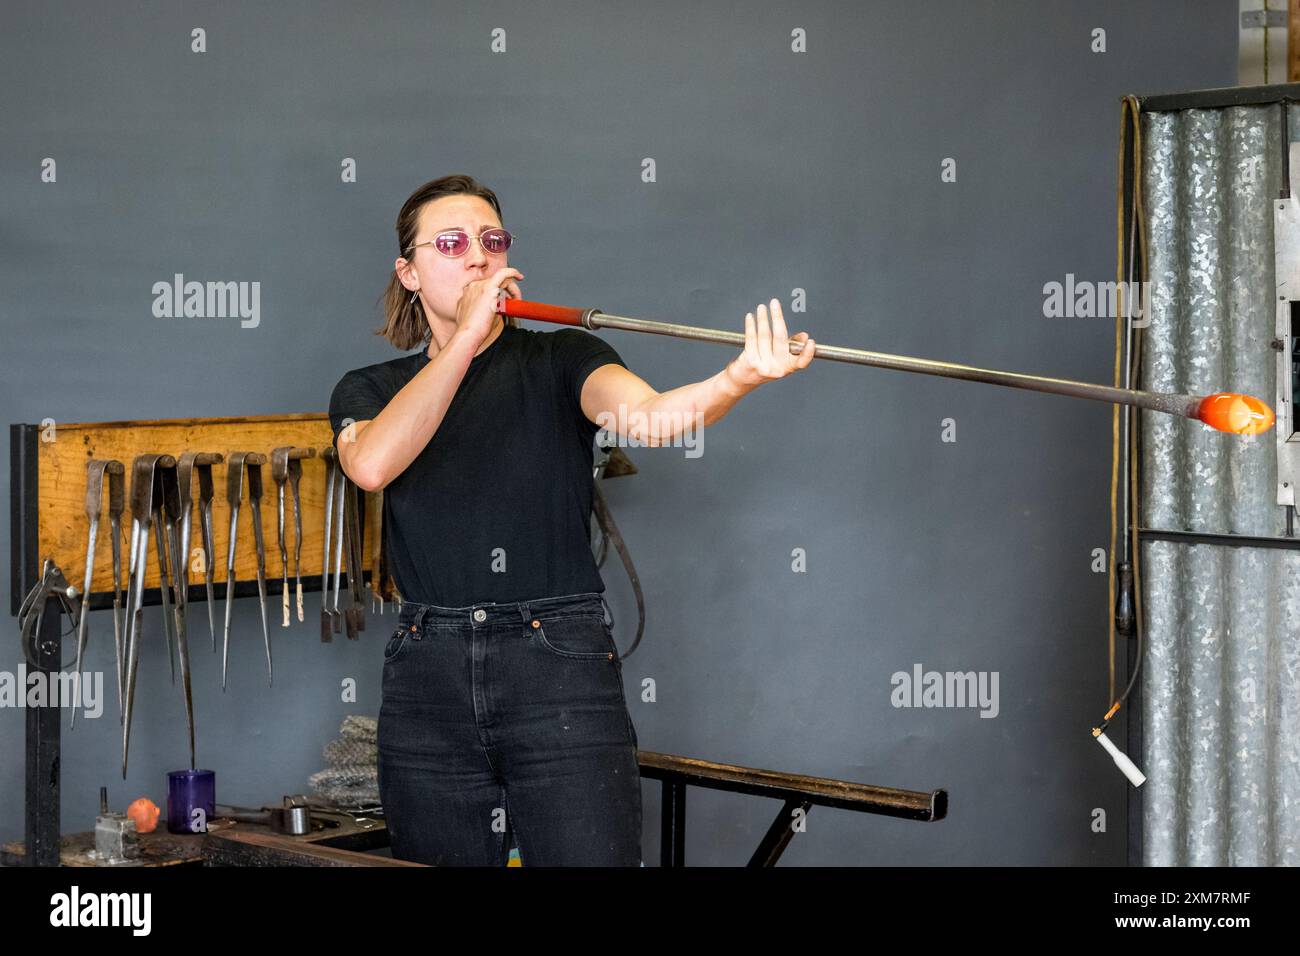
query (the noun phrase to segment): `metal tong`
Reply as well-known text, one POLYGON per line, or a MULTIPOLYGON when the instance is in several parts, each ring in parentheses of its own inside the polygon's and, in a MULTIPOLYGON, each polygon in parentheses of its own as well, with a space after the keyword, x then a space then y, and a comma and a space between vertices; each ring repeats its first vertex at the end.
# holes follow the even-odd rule
MULTIPOLYGON (((214 541, 212 523, 212 506, 214 495, 213 465, 222 463, 225 457, 220 453, 187 451, 180 457, 177 470, 181 511, 181 538, 180 547, 183 560, 188 561, 192 532, 193 488, 193 474, 196 469, 199 476, 199 519, 204 580, 212 648, 216 651, 214 598, 214 541)), ((188 565, 184 576, 186 596, 188 602, 188 570, 194 570, 188 565)))
POLYGON ((321 456, 326 464, 325 538, 322 580, 321 641, 330 642, 334 633, 339 633, 345 621, 349 640, 358 640, 358 632, 365 628, 362 592, 362 569, 360 527, 355 485, 348 479, 338 459, 336 449, 331 446, 322 450, 321 456), (345 558, 345 540, 350 607, 340 611, 341 576, 345 558), (331 608, 329 575, 332 552, 334 569, 333 596, 331 608))
POLYGON ((301 552, 303 528, 299 485, 302 472, 301 459, 316 457, 315 448, 297 448, 290 446, 280 446, 272 451, 272 475, 277 487, 277 518, 278 542, 282 565, 282 627, 290 626, 290 611, 287 550, 285 532, 285 483, 289 483, 292 495, 295 526, 295 541, 294 556, 296 591, 296 610, 298 622, 304 621, 303 593, 301 575, 301 552))
POLYGON ((34 668, 45 670, 41 660, 42 654, 49 655, 58 651, 57 643, 52 646, 38 644, 47 598, 57 598, 63 610, 74 621, 79 620, 81 602, 76 588, 69 584, 62 571, 51 559, 47 558, 43 563, 42 577, 25 597, 19 609, 18 617, 22 649, 27 660, 34 668))
POLYGON ((226 605, 222 673, 222 686, 224 692, 227 682, 229 642, 235 580, 235 562, 238 515, 241 500, 243 496, 244 476, 247 470, 248 497, 251 508, 257 561, 257 575, 261 617, 268 667, 268 687, 272 680, 272 659, 265 603, 266 599, 265 554, 260 505, 262 496, 261 466, 266 463, 266 455, 253 452, 233 452, 230 457, 227 469, 227 499, 230 510, 230 528, 227 561, 226 605))
MULTIPOLYGON (((189 551, 191 539, 193 503, 192 476, 195 468, 199 469, 201 485, 206 486, 209 523, 212 491, 212 465, 223 461, 223 454, 187 451, 181 457, 173 481, 168 470, 163 473, 162 489, 166 530, 171 558, 171 573, 175 591, 174 610, 180 655, 191 764, 191 769, 195 769, 195 739, 191 672, 187 631, 187 616, 189 581, 189 551)), ((210 558, 206 544, 203 549, 205 583, 210 582, 210 558)), ((209 617, 211 626, 212 616, 211 593, 209 589, 209 617)))
MULTIPOLYGON (((142 631, 144 582, 146 577, 149 536, 154 523, 163 518, 160 513, 164 496, 163 475, 169 471, 174 482, 176 461, 171 455, 144 454, 133 461, 131 499, 132 523, 126 615, 127 633, 126 661, 123 676, 124 698, 122 773, 126 778, 131 722, 134 704, 134 693, 142 631)), ((165 566, 160 566, 160 587, 167 621, 165 566)))
MULTIPOLYGON (((85 508, 89 521, 89 528, 82 601, 78 623, 74 678, 73 702, 70 718, 70 727, 75 727, 76 709, 82 705, 82 665, 88 637, 88 597, 91 591, 100 512, 102 507, 104 474, 108 473, 110 493, 110 517, 113 535, 114 605, 113 609, 116 655, 119 676, 121 671, 122 652, 118 616, 121 569, 120 560, 120 517, 124 504, 124 468, 120 461, 93 459, 87 462, 87 487, 85 508)), ((120 707, 121 703, 120 675, 118 685, 120 707)))

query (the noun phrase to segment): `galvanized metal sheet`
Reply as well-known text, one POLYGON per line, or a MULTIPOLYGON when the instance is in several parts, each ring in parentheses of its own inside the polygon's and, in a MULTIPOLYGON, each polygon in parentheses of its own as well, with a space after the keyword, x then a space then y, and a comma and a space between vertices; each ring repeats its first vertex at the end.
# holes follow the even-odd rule
MULTIPOLYGON (((1145 865, 1300 865, 1300 552, 1152 540, 1141 548, 1146 651, 1142 686, 1143 751, 1138 761, 1149 778, 1142 792, 1145 865)), ((1279 355, 1271 346, 1278 318, 1273 236, 1275 205, 1282 187, 1281 105, 1265 105, 1143 114, 1143 178, 1148 229, 1151 308, 1143 345, 1142 388, 1183 392, 1240 391, 1264 397, 1275 395, 1279 355)), ((1219 433, 1192 421, 1142 411, 1140 523, 1152 528, 1274 536, 1285 533, 1285 510, 1278 505, 1277 450, 1273 433, 1245 438, 1219 433)), ((1289 107, 1289 140, 1300 130, 1297 107, 1289 107)))

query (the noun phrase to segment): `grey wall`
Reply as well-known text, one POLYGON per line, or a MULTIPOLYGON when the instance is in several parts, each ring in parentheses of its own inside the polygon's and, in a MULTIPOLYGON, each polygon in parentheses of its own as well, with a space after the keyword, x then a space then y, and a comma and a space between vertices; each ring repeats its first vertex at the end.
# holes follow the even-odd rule
MULTIPOLYGON (((775 295, 791 320, 822 342, 1105 382, 1112 374, 1113 325, 1105 319, 1043 317, 1043 283, 1114 279, 1115 153, 1120 95, 1232 85, 1236 75, 1236 2, 1042 3, 97 4, 7 10, 0 35, 0 303, 5 327, 1 397, 7 422, 164 418, 325 410, 331 386, 348 369, 397 354, 370 333, 395 251, 393 219, 410 191, 442 174, 467 171, 498 190, 507 224, 522 236, 510 258, 526 275, 526 295, 613 312, 741 329, 744 313, 775 295), (195 279, 261 282, 261 322, 153 319, 151 286, 179 272, 195 279), (190 30, 207 29, 207 53, 190 52, 190 30), (357 159, 356 184, 340 182, 340 162, 357 159), (791 30, 807 31, 807 53, 791 53, 791 30), (806 290, 807 313, 790 314, 793 289, 806 290), (1090 52, 1090 30, 1103 27, 1107 52, 1090 52), (507 53, 488 50, 494 28, 506 30, 507 53), (41 183, 40 164, 57 160, 57 183, 41 183), (940 162, 957 160, 955 183, 940 182, 940 162), (657 182, 640 177, 644 157, 657 161, 657 182)), ((1088 734, 1106 707, 1106 577, 1090 570, 1092 548, 1107 546, 1110 408, 1025 391, 825 363, 762 388, 705 433, 704 455, 635 448, 640 474, 605 486, 640 568, 650 607, 644 646, 624 666, 642 748, 803 774, 919 789, 948 788, 948 820, 932 825, 816 809, 783 861, 789 864, 1122 864, 1125 780, 1088 734), (1000 710, 894 708, 890 674, 911 669, 998 672, 1000 710), (957 442, 941 442, 941 420, 955 418, 957 442), (807 549, 807 573, 792 573, 791 553, 807 549), (651 678, 658 702, 641 702, 637 688, 651 678), (1107 832, 1093 832, 1097 808, 1107 812, 1107 832)), ((223 802, 269 801, 303 788, 347 712, 377 713, 382 630, 322 646, 310 623, 278 637, 273 690, 266 689, 255 601, 241 601, 229 692, 213 654, 198 654, 200 763, 217 769, 223 802), (339 680, 355 677, 360 703, 339 703, 339 680)), ((100 783, 118 804, 144 792, 161 804, 165 771, 184 765, 184 713, 157 646, 145 650, 130 777, 120 781, 117 722, 111 717, 65 732, 65 832, 90 828, 100 783)), ((775 803, 692 790, 687 859, 696 864, 740 864, 777 810, 775 803)), ((618 332, 603 333, 636 371, 660 390, 708 377, 726 363, 728 349, 618 332)), ((22 836, 23 711, 0 712, 0 839, 22 836)), ((612 562, 606 570, 617 635, 625 646, 636 611, 626 581, 612 562)), ((112 669, 108 618, 97 612, 89 667, 112 669)), ((645 853, 658 859, 658 787, 646 783, 645 853)), ((14 634, 1 666, 13 670, 21 659, 14 634)))

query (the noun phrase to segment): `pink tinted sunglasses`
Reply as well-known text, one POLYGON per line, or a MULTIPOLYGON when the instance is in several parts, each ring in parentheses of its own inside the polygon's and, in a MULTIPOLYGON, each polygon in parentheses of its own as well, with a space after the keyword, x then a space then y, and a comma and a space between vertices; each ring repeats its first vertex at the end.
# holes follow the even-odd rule
POLYGON ((413 244, 407 252, 424 245, 431 245, 442 255, 451 258, 461 257, 468 252, 472 241, 477 240, 488 255, 503 255, 512 245, 516 236, 503 228, 486 229, 480 236, 471 236, 463 230, 451 230, 438 234, 434 239, 413 244))

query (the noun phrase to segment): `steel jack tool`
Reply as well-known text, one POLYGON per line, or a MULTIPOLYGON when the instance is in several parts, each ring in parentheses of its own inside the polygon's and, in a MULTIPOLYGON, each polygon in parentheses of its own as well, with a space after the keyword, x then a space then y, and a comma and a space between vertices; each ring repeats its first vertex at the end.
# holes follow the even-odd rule
MULTIPOLYGON (((108 473, 110 489, 110 513, 115 500, 119 515, 124 497, 124 466, 116 460, 93 459, 87 462, 87 487, 85 508, 89 523, 82 604, 78 624, 74 677, 73 703, 71 708, 70 727, 75 727, 76 710, 82 705, 82 666, 88 635, 88 597, 91 591, 100 512, 102 507, 104 474, 108 473)), ((120 578, 120 549, 114 573, 120 578)), ((119 643, 117 654, 120 674, 121 651, 119 643)), ((117 632, 116 609, 114 611, 115 637, 117 632)))
POLYGON ((322 600, 320 633, 322 642, 331 642, 333 630, 332 616, 329 606, 329 576, 333 522, 335 473, 339 468, 336 459, 336 450, 332 447, 325 447, 320 454, 325 464, 325 478, 326 492, 324 512, 324 554, 322 564, 322 577, 321 588, 322 600))
POLYGON ((227 681, 229 643, 235 580, 235 561, 237 538, 238 513, 243 492, 245 470, 248 477, 248 495, 251 508, 257 559, 257 573, 261 616, 268 663, 268 685, 271 680, 271 654, 265 604, 265 551, 262 530, 260 504, 262 493, 261 466, 266 463, 266 455, 253 452, 235 452, 230 455, 227 470, 227 499, 230 510, 230 529, 227 562, 226 612, 225 617, 222 674, 224 691, 227 681))
MULTIPOLYGON (((166 523, 170 551, 172 555, 172 576, 175 587, 175 612, 191 760, 191 769, 195 769, 195 738, 191 671, 187 629, 187 616, 189 589, 189 556, 192 528, 193 497, 192 492, 192 473, 197 466, 200 470, 200 483, 212 489, 211 466, 223 460, 221 453, 191 452, 183 453, 176 470, 175 483, 164 471, 163 498, 165 511, 173 513, 166 523)), ((210 556, 205 546, 203 556, 205 571, 210 563, 210 556)), ((208 608, 211 615, 211 600, 208 608)))
POLYGON ((336 461, 333 486, 334 534, 336 542, 334 546, 334 559, 333 606, 330 612, 330 617, 332 633, 340 633, 344 616, 338 605, 341 589, 341 580, 345 534, 345 494, 348 480, 340 461, 336 461))
POLYGON ((113 616, 117 686, 117 694, 119 702, 119 723, 124 719, 124 706, 123 691, 125 651, 125 623, 121 576, 122 568, 121 552, 122 526, 122 516, 125 505, 125 467, 122 473, 115 477, 110 469, 110 498, 109 513, 112 538, 113 594, 113 616))
POLYGON ((299 622, 304 619, 301 567, 302 519, 299 492, 299 484, 302 470, 301 459, 315 457, 315 449, 281 446, 273 450, 271 458, 272 464, 272 476, 277 488, 277 520, 278 542, 282 565, 282 627, 290 626, 290 609, 287 553, 285 531, 285 487, 287 481, 291 487, 296 534, 295 553, 296 611, 299 622))
POLYGON ((212 530, 212 504, 214 496, 213 465, 225 461, 222 453, 190 452, 184 453, 179 460, 177 472, 182 515, 181 522, 180 549, 186 570, 182 578, 188 602, 189 552, 192 536, 193 490, 193 474, 196 469, 199 475, 199 518, 204 580, 207 608, 213 652, 216 650, 214 597, 213 590, 214 546, 212 530))
MULTIPOLYGON (((143 598, 146 573, 150 530, 157 516, 163 495, 161 489, 162 471, 175 468, 176 460, 171 455, 145 454, 136 457, 133 463, 131 496, 132 528, 126 615, 127 643, 124 682, 124 699, 122 774, 126 778, 131 723, 134 706, 134 695, 143 619, 143 598)), ((160 567, 160 589, 166 601, 164 569, 160 567)))

